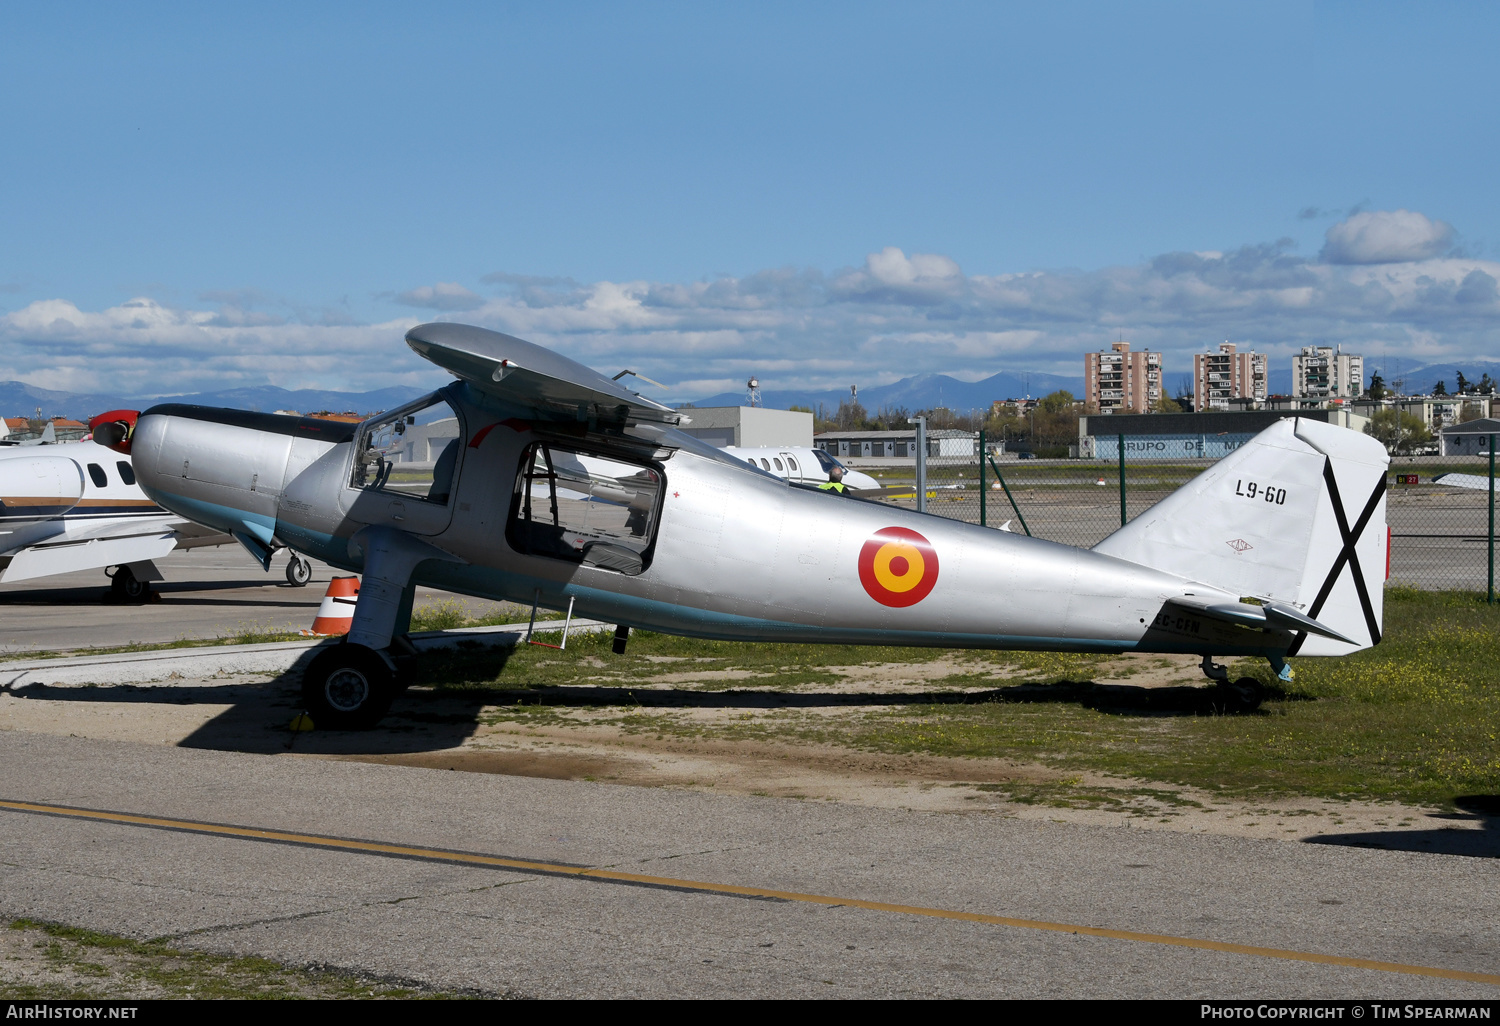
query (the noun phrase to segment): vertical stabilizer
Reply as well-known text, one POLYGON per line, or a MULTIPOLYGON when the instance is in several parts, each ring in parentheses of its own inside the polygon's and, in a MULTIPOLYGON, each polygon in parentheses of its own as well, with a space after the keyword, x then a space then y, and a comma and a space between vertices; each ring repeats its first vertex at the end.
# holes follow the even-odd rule
POLYGON ((1243 596, 1285 603, 1360 643, 1354 645, 1310 634, 1300 639, 1291 654, 1336 655, 1371 646, 1380 640, 1388 542, 1385 515, 1385 490, 1389 458, 1383 446, 1372 438, 1347 429, 1301 418, 1279 421, 1095 547, 1095 551, 1171 573, 1243 596))

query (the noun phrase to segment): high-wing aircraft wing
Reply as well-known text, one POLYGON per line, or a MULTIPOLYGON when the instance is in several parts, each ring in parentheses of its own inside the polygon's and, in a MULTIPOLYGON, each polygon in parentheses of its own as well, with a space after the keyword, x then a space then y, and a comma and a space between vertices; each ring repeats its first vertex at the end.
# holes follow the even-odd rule
POLYGON ((677 425, 688 422, 687 417, 668 407, 641 396, 589 368, 536 345, 508 335, 461 324, 437 322, 420 325, 407 332, 405 341, 420 355, 470 383, 474 387, 508 401, 569 419, 611 422, 644 422, 677 425))

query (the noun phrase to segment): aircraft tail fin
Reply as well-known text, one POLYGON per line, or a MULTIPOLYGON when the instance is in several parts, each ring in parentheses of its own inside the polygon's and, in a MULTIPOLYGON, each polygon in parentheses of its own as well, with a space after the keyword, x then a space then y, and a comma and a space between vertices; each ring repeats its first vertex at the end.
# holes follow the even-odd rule
POLYGON ((1356 432, 1299 417, 1278 422, 1096 546, 1095 551, 1174 574, 1239 595, 1290 608, 1350 639, 1350 643, 1312 633, 1300 634, 1290 654, 1339 655, 1369 647, 1380 640, 1388 548, 1385 494, 1389 457, 1380 442, 1356 432))

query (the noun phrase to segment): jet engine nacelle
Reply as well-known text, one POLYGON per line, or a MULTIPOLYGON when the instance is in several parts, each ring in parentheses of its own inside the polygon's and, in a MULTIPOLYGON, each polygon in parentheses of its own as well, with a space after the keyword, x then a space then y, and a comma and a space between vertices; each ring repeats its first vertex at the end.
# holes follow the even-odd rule
POLYGON ((0 462, 0 500, 6 516, 60 516, 73 508, 81 500, 84 489, 83 469, 78 463, 66 457, 52 456, 38 456, 29 458, 10 458, 0 462))
POLYGON ((139 415, 138 411, 128 410, 114 410, 92 417, 87 424, 94 441, 124 455, 131 455, 131 440, 139 415))

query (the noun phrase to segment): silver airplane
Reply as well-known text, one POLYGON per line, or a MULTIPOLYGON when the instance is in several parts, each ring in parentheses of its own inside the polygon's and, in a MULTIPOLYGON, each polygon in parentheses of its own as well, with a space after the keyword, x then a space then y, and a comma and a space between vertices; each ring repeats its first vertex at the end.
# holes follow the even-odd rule
POLYGON ((399 661, 414 656, 404 637, 417 584, 497 600, 538 604, 616 623, 615 651, 623 652, 631 627, 709 639, 1065 651, 1199 654, 1209 678, 1225 680, 1221 656, 1263 656, 1285 678, 1288 657, 1347 654, 1379 642, 1386 553, 1384 447, 1361 434, 1309 420, 1281 420, 1091 550, 1086 550, 817 490, 757 469, 676 429, 687 418, 543 347, 477 327, 435 322, 407 332, 410 348, 458 378, 433 394, 355 426, 180 405, 157 406, 142 414, 131 440, 140 485, 160 506, 217 529, 289 547, 364 576, 350 633, 312 659, 303 680, 304 701, 318 727, 369 728, 386 712, 397 689, 399 661), (406 435, 429 438, 422 452, 403 444, 406 435), (451 438, 423 427, 453 420, 451 438))

